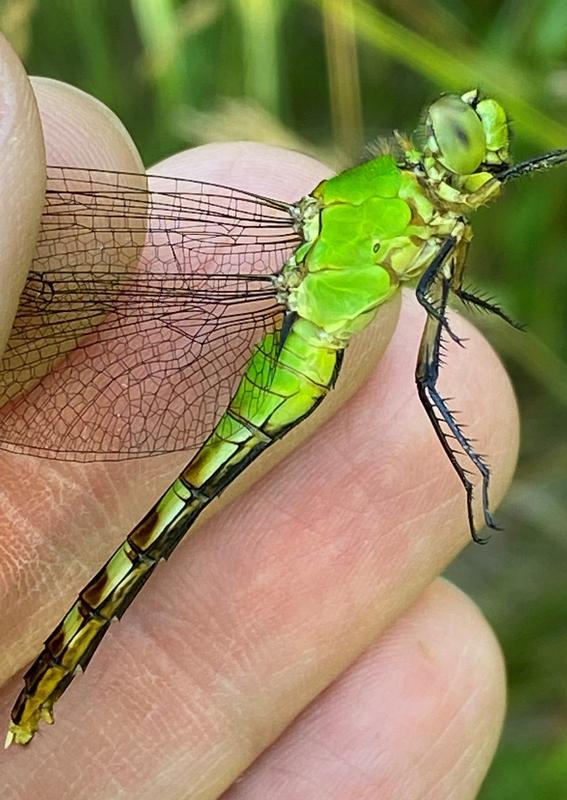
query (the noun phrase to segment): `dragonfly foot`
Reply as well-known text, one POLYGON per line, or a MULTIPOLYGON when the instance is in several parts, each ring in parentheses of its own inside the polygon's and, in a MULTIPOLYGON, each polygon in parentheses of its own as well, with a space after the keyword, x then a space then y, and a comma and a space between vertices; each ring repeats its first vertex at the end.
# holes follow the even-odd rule
POLYGON ((498 531, 502 531, 503 527, 498 524, 495 520, 493 516, 488 509, 483 509, 485 524, 492 530, 498 531))

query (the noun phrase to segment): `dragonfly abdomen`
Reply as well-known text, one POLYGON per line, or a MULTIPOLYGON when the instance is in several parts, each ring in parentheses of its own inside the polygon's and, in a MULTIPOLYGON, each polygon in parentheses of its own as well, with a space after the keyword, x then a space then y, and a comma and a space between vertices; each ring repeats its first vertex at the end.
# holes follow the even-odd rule
POLYGON ((159 561, 168 557, 209 502, 220 494, 226 486, 271 444, 313 411, 336 380, 342 358, 342 351, 310 343, 301 335, 301 326, 298 320, 281 343, 278 333, 268 333, 256 349, 228 407, 209 437, 183 471, 84 589, 76 602, 46 641, 43 650, 24 677, 24 686, 14 706, 8 740, 23 744, 31 740, 41 720, 53 722, 52 707, 77 673, 84 670, 113 619, 121 616, 148 579, 159 561))

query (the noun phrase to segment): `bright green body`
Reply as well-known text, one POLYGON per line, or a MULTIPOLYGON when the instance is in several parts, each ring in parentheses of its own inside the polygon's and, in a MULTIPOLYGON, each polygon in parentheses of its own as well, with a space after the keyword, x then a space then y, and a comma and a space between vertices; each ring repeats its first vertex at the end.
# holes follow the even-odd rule
MULTIPOLYGON (((52 722, 52 706, 76 673, 85 667, 113 618, 120 617, 162 558, 167 558, 205 507, 256 457, 313 411, 337 380, 344 350, 352 336, 368 325, 380 305, 388 300, 403 281, 418 279, 416 297, 427 313, 416 369, 417 391, 438 438, 466 491, 469 526, 474 540, 482 541, 475 531, 474 484, 460 457, 481 476, 483 520, 488 527, 496 527, 489 510, 488 491, 490 470, 461 429, 437 387, 443 334, 461 342, 451 329, 446 313, 449 294, 510 321, 499 307, 463 288, 464 259, 472 234, 467 214, 497 196, 503 183, 524 174, 566 162, 567 150, 555 151, 514 167, 509 163, 507 118, 498 103, 474 90, 460 97, 444 96, 430 106, 423 128, 421 151, 397 133, 387 146, 394 155, 382 155, 321 183, 312 193, 293 206, 270 201, 290 214, 286 223, 302 236, 302 243, 277 273, 267 277, 277 301, 287 314, 281 331, 266 334, 256 348, 224 414, 209 437, 177 479, 81 593, 78 600, 46 642, 44 649, 25 676, 25 685, 15 705, 7 741, 25 744, 33 737, 41 718, 52 722)), ((218 196, 208 219, 212 240, 234 230, 234 218, 224 229, 219 223, 218 196)), ((162 209, 170 194, 158 197, 157 207, 162 209)), ((244 202, 249 221, 258 219, 244 202)), ((108 192, 103 191, 104 208, 108 208, 108 192)), ((198 209, 207 207, 200 193, 198 209)), ((249 235, 244 224, 240 235, 249 235)), ((122 206, 117 217, 123 222, 122 206)))
POLYGON ((391 157, 381 157, 323 183, 305 201, 305 241, 282 271, 279 281, 295 320, 281 342, 274 333, 267 334, 254 353, 229 406, 209 438, 163 496, 136 527, 80 595, 78 600, 46 642, 42 653, 25 677, 25 687, 14 710, 11 731, 16 741, 23 744, 31 738, 41 718, 51 720, 51 708, 77 671, 85 668, 98 643, 113 618, 120 617, 161 559, 167 558, 205 506, 221 492, 254 458, 314 410, 337 379, 343 350, 351 336, 369 323, 379 305, 391 297, 400 279, 416 271, 429 248, 432 205, 424 196, 412 175, 399 171, 391 157))

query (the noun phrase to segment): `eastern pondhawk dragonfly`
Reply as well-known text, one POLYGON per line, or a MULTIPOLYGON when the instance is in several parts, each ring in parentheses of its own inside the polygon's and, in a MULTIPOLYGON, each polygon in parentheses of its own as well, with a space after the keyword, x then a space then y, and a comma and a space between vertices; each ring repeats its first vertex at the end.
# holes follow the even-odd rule
POLYGON ((426 318, 416 369, 417 390, 436 434, 465 488, 469 525, 473 539, 481 541, 473 518, 474 472, 478 474, 484 522, 490 529, 496 527, 489 508, 489 468, 457 423, 437 387, 443 336, 461 342, 449 324, 445 309, 451 295, 512 322, 499 307, 463 287, 464 260, 472 234, 468 214, 497 197, 507 181, 566 162, 567 149, 554 151, 514 166, 510 163, 508 119, 500 104, 474 90, 461 96, 445 95, 430 105, 416 143, 396 132, 369 160, 319 184, 309 195, 291 204, 211 183, 65 167, 48 167, 46 205, 36 253, 0 370, 0 447, 14 452, 79 461, 133 458, 198 447, 187 466, 80 594, 77 601, 46 641, 43 650, 24 677, 24 686, 13 709, 6 743, 26 744, 33 738, 41 719, 53 723, 52 707, 77 673, 84 670, 113 619, 121 617, 160 560, 168 557, 204 508, 262 452, 313 412, 337 381, 345 347, 404 282, 413 281, 426 318))

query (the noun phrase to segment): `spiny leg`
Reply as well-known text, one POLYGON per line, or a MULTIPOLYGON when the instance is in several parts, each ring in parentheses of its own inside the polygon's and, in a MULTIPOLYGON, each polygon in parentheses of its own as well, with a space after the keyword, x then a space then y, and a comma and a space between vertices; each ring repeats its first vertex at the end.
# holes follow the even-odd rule
POLYGON ((450 291, 455 295, 466 305, 471 306, 482 311, 496 315, 515 328, 521 331, 525 329, 523 325, 515 321, 505 313, 503 309, 489 297, 480 294, 474 291, 469 286, 466 290, 463 286, 464 273, 466 268, 466 257, 471 237, 470 226, 463 219, 463 233, 461 238, 456 244, 451 265, 450 276, 450 291))
POLYGON ((450 236, 418 284, 417 295, 426 298, 430 307, 435 309, 435 314, 429 313, 423 332, 416 370, 416 380, 419 396, 437 436, 466 491, 468 520, 472 537, 475 542, 482 543, 488 541, 478 535, 474 523, 473 503, 474 497, 474 485, 470 479, 470 472, 459 463, 458 456, 463 453, 477 469, 482 479, 482 505, 485 524, 492 529, 498 529, 489 510, 489 493, 490 469, 483 459, 475 450, 471 442, 464 434, 453 413, 448 407, 447 402, 440 394, 437 388, 443 347, 442 336, 443 330, 447 330, 446 317, 447 300, 451 287, 451 278, 443 273, 443 269, 454 254, 458 242, 450 236), (457 443, 460 449, 455 449, 450 439, 457 443))
POLYGON ((490 299, 474 293, 470 290, 465 290, 461 288, 452 288, 453 293, 466 305, 472 306, 488 313, 496 315, 513 327, 518 330, 524 332, 526 328, 523 324, 514 320, 496 303, 490 299))

